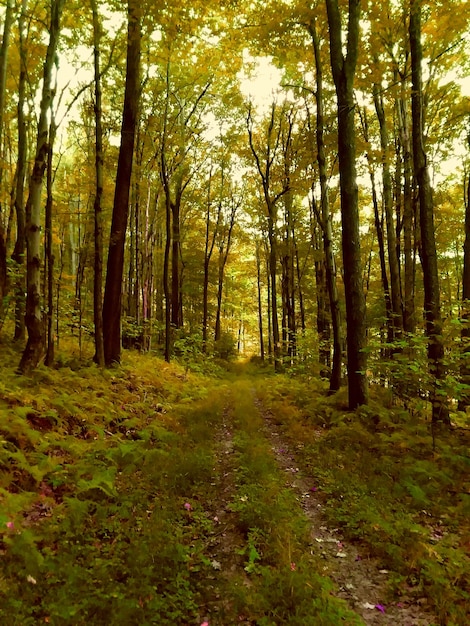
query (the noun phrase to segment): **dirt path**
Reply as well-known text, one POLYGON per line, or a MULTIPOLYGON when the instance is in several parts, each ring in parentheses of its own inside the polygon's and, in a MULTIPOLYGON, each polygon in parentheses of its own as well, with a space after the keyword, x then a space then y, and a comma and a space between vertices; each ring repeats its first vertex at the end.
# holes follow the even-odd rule
MULTIPOLYGON (((265 435, 271 442, 273 453, 280 467, 286 474, 286 486, 293 489, 302 508, 311 523, 312 550, 319 552, 324 560, 324 564, 322 574, 331 578, 337 585, 337 596, 347 601, 350 607, 364 620, 365 624, 395 626, 430 626, 438 623, 426 609, 426 598, 420 598, 407 600, 387 598, 388 590, 387 580, 389 573, 378 560, 369 556, 367 547, 345 541, 338 529, 328 528, 322 510, 322 502, 307 471, 298 464, 295 447, 288 444, 272 414, 263 406, 259 400, 255 398, 255 403, 265 422, 265 435)), ((318 437, 322 436, 322 432, 318 431, 318 437)))
MULTIPOLYGON (((282 427, 274 415, 269 412, 252 390, 251 410, 262 418, 262 432, 280 469, 286 476, 285 487, 293 491, 300 506, 310 523, 311 531, 310 549, 315 556, 320 556, 323 567, 318 573, 331 579, 337 588, 333 594, 345 601, 366 625, 381 626, 432 626, 438 622, 426 608, 426 598, 390 598, 388 580, 390 574, 379 560, 370 556, 366 546, 346 541, 338 529, 328 527, 323 510, 322 498, 316 491, 308 470, 299 465, 300 456, 295 447, 282 432, 282 427)), ((245 570, 246 560, 246 536, 241 532, 237 522, 237 517, 230 506, 237 488, 237 455, 234 443, 236 429, 232 420, 233 403, 228 400, 221 425, 215 435, 216 444, 214 473, 216 482, 217 500, 206 504, 215 523, 215 531, 209 536, 206 553, 213 566, 213 573, 206 582, 206 591, 200 607, 201 623, 207 623, 211 626, 231 626, 235 624, 252 626, 256 623, 243 614, 243 609, 234 602, 231 592, 234 580, 239 587, 249 588, 252 582, 245 570)), ((247 394, 250 395, 250 388, 247 384, 247 394)))

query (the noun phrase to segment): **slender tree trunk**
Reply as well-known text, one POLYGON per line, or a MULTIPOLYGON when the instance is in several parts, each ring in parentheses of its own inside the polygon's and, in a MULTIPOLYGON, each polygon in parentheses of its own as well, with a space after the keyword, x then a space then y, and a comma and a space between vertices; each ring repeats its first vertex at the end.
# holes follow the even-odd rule
POLYGON ((366 310, 362 279, 361 249, 360 245, 359 226, 358 191, 356 178, 355 145, 355 105, 353 87, 358 51, 360 7, 360 0, 349 0, 347 50, 346 57, 343 56, 343 47, 341 17, 337 0, 326 0, 330 38, 330 56, 337 97, 338 137, 338 149, 340 176, 342 227, 342 241, 346 310, 347 334, 349 408, 353 409, 368 402, 366 339, 366 310))
POLYGON ((124 249, 129 207, 129 198, 140 87, 139 80, 141 34, 140 25, 140 7, 137 0, 128 0, 128 37, 126 79, 121 134, 121 142, 118 160, 112 221, 108 256, 106 282, 103 306, 103 330, 105 365, 110 366, 121 361, 121 312, 122 284, 124 260, 124 249))
POLYGON ((448 407, 439 387, 445 379, 444 348, 442 337, 442 322, 441 318, 437 255, 435 240, 433 198, 424 143, 423 128, 422 56, 421 31, 421 0, 410 0, 410 18, 409 31, 412 67, 412 116, 414 169, 419 191, 420 224, 421 236, 421 254, 424 288, 424 305, 428 343, 428 366, 435 383, 431 395, 433 424, 439 422, 450 423, 448 407))
POLYGON ((170 251, 171 249, 171 210, 169 193, 165 195, 166 220, 165 218, 166 231, 164 255, 163 274, 163 289, 165 301, 165 344, 164 355, 165 361, 169 363, 171 358, 172 335, 171 318, 171 300, 169 280, 170 251))
POLYGON ((15 321, 14 342, 23 342, 25 338, 25 278, 24 274, 25 238, 25 218, 24 191, 27 163, 27 133, 24 109, 26 97, 26 79, 27 75, 26 60, 26 55, 24 47, 24 25, 27 0, 22 0, 18 23, 20 66, 17 112, 18 140, 16 182, 16 190, 14 203, 16 215, 16 239, 12 257, 17 266, 16 270, 17 276, 15 287, 15 321))
MULTIPOLYGON (((210 236, 211 210, 212 168, 210 169, 207 194, 206 226, 205 233, 204 266, 203 287, 203 317, 202 330, 203 352, 207 352, 208 324, 208 306, 209 284, 209 274, 210 264, 219 228, 222 209, 222 205, 219 200, 218 204, 216 221, 212 237, 210 236)), ((222 176, 221 186, 223 186, 223 169, 222 176)))
POLYGON ((45 211, 45 279, 47 286, 46 313, 46 350, 45 365, 51 367, 54 362, 54 292, 53 288, 54 282, 54 259, 52 243, 52 221, 53 199, 52 191, 53 183, 53 148, 56 132, 54 113, 51 106, 50 116, 51 115, 49 138, 49 148, 48 152, 46 181, 47 195, 45 211))
POLYGON ((306 318, 305 311, 304 298, 302 284, 302 278, 303 272, 301 271, 299 255, 298 247, 296 241, 294 242, 295 254, 295 267, 299 297, 299 303, 300 325, 302 333, 303 334, 306 328, 306 318))
POLYGON ((43 84, 37 134, 37 144, 34 164, 29 187, 29 194, 26 206, 27 280, 26 314, 25 319, 28 332, 28 339, 19 366, 19 372, 28 373, 37 366, 44 353, 44 334, 40 287, 41 205, 43 181, 49 147, 48 142, 48 125, 47 114, 53 99, 53 93, 51 87, 52 72, 55 59, 60 29, 60 21, 64 0, 52 0, 51 7, 49 33, 49 40, 43 74, 43 84))
POLYGON ((339 303, 336 281, 336 266, 333 248, 333 235, 330 209, 329 204, 324 135, 324 105, 323 82, 323 67, 316 24, 312 24, 309 28, 314 50, 316 74, 316 88, 315 95, 317 108, 316 121, 316 131, 317 161, 319 170, 321 202, 321 210, 326 279, 329 298, 333 338, 333 357, 330 378, 329 392, 333 393, 339 389, 341 384, 342 349, 341 326, 339 303))
POLYGON ((219 247, 218 283, 217 296, 216 318, 215 325, 214 340, 219 341, 221 337, 221 312, 223 292, 224 278, 225 269, 232 243, 232 236, 236 214, 241 202, 236 202, 232 196, 232 205, 228 223, 224 228, 224 233, 221 237, 218 247, 219 247))
MULTIPOLYGON (((13 14, 14 4, 13 0, 7 0, 5 11, 2 42, 0 48, 0 188, 1 190, 4 167, 3 133, 6 90, 7 60, 11 28, 13 21, 13 14)), ((3 208, 0 203, 0 315, 3 311, 4 305, 4 299, 7 293, 8 289, 7 256, 7 247, 6 236, 3 225, 3 208)))
POLYGON ((273 356, 273 345, 272 347, 273 339, 272 326, 271 303, 271 279, 269 269, 269 252, 267 249, 266 254, 266 269, 267 291, 267 309, 268 331, 268 354, 269 360, 271 363, 273 356))
POLYGON ((403 325, 403 312, 401 298, 401 292, 399 262, 397 252, 396 231, 393 219, 392 180, 390 171, 389 140, 382 94, 379 89, 379 86, 375 84, 373 96, 377 117, 379 121, 382 159, 383 207, 384 205, 387 236, 387 246, 390 276, 390 291, 392 315, 391 324, 393 331, 393 340, 400 338, 403 325))
POLYGON ((257 285, 258 307, 258 326, 259 332, 260 354, 260 358, 264 363, 265 355, 264 339, 263 328, 263 312, 262 301, 261 278, 261 261, 260 244, 257 240, 256 247, 256 256, 257 278, 257 285))
MULTIPOLYGON (((385 252, 385 247, 383 223, 383 213, 380 215, 374 166, 371 156, 368 150, 367 159, 372 193, 372 197, 374 212, 374 221, 378 244, 382 286, 383 288, 386 319, 387 335, 387 342, 392 343, 394 336, 392 319, 393 315, 385 252)), ((364 108, 362 122, 365 142, 371 150, 368 126, 367 112, 364 108)), ((388 356, 389 352, 387 349, 386 353, 388 356)))
POLYGON ((270 249, 269 252, 269 267, 271 290, 271 317, 273 344, 274 367, 276 372, 282 371, 282 357, 281 340, 279 326, 277 295, 277 238, 276 233, 277 211, 275 206, 271 206, 269 213, 268 236, 270 249))
MULTIPOLYGON (((462 382, 469 387, 463 391, 458 407, 460 411, 465 411, 470 404, 470 172, 467 172, 466 190, 465 199, 465 229, 464 252, 462 283, 462 308, 461 319, 462 323, 461 336, 461 360, 460 373, 462 382)), ((470 148, 470 135, 468 141, 470 148)))
MULTIPOLYGON (((403 328, 406 333, 413 334, 416 328, 415 301, 414 297, 415 289, 415 263, 414 244, 415 222, 415 212, 413 207, 412 188, 412 154, 410 125, 405 96, 403 92, 397 103, 397 109, 399 124, 400 138, 403 154, 402 158, 403 162, 403 244, 404 266, 403 295, 403 328)), ((406 85, 402 83, 401 89, 405 93, 406 85)))
POLYGON ((91 0, 93 19, 94 61, 94 81, 95 101, 94 105, 95 123, 95 186, 94 209, 94 266, 93 289, 93 307, 95 351, 94 360, 100 368, 105 366, 102 311, 103 301, 103 217, 102 213, 103 175, 104 160, 103 149, 102 104, 102 96, 100 59, 101 55, 100 48, 102 30, 99 17, 96 0, 91 0))
POLYGON ((177 194, 175 201, 171 203, 172 221, 172 233, 171 242, 172 242, 171 253, 171 323, 174 328, 179 328, 182 326, 181 311, 181 292, 180 259, 181 242, 180 225, 180 199, 177 194))

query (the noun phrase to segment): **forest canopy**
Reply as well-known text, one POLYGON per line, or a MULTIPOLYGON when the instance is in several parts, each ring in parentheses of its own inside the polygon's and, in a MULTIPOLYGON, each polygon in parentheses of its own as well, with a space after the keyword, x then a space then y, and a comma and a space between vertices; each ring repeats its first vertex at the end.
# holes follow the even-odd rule
POLYGON ((275 370, 307 371, 328 379, 332 393, 348 378, 350 409, 368 402, 368 384, 382 384, 403 400, 422 394, 431 402, 433 421, 449 422, 449 410, 464 410, 469 403, 468 304, 470 293, 469 123, 469 2, 328 0, 315 2, 152 2, 3 0, 0 62, 0 294, 2 333, 23 350, 18 370, 27 374, 43 360, 52 366, 61 339, 72 334, 81 351, 92 345, 95 362, 104 367, 120 361, 122 347, 162 353, 166 360, 195 354, 226 359, 239 353, 271 362, 275 370))

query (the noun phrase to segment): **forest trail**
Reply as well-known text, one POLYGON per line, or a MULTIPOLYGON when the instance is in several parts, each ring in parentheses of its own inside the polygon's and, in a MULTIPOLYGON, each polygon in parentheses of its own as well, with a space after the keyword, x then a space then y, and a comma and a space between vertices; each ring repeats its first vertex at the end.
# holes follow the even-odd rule
POLYGON ((197 374, 178 364, 166 364, 151 355, 129 354, 123 367, 99 372, 96 367, 40 368, 33 377, 10 378, 0 402, 0 557, 0 624, 7 626, 29 626, 46 623, 68 626, 236 626, 358 626, 362 624, 395 626, 464 626, 468 623, 468 527, 466 513, 468 486, 468 436, 465 430, 441 434, 435 448, 428 426, 420 416, 372 405, 352 414, 344 408, 344 393, 328 398, 321 380, 275 375, 260 368, 235 363, 197 374))
MULTIPOLYGON (((235 439, 240 436, 234 414, 242 408, 245 423, 252 420, 258 433, 265 441, 276 464, 276 471, 282 473, 283 488, 294 494, 296 505, 308 522, 309 543, 306 548, 320 566, 318 574, 332 580, 334 584, 331 595, 344 601, 358 619, 357 623, 379 626, 429 626, 437 623, 436 618, 425 609, 426 598, 396 597, 391 596, 388 580, 390 573, 380 560, 371 556, 366 546, 346 541, 338 528, 329 528, 322 511, 324 502, 308 471, 296 454, 298 446, 290 440, 282 421, 266 407, 258 396, 252 380, 243 377, 233 384, 221 427, 216 436, 219 441, 217 452, 217 468, 220 479, 219 488, 220 497, 216 518, 221 527, 211 546, 210 557, 216 569, 211 586, 216 600, 208 603, 206 619, 210 625, 228 626, 231 609, 220 584, 221 578, 227 583, 234 572, 242 572, 243 584, 250 588, 250 573, 256 570, 255 563, 244 564, 244 538, 234 520, 233 500, 240 469, 237 465, 235 439)), ((241 611, 237 623, 246 624, 265 623, 250 621, 241 611)), ((354 618, 341 617, 341 623, 352 624, 357 622, 354 618)), ((316 433, 320 437, 324 434, 320 428, 316 433)), ((327 619, 324 623, 336 623, 327 619)))

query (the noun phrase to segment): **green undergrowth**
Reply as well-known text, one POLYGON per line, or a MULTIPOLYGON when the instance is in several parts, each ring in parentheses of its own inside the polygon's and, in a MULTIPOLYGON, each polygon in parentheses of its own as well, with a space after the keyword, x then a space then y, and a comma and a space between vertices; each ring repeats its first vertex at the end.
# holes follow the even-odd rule
POLYGON ((40 367, 30 378, 14 375, 17 355, 5 350, 6 356, 0 379, 0 622, 8 626, 45 623, 78 625, 85 624, 199 624, 201 591, 207 572, 213 571, 206 555, 206 540, 215 530, 209 507, 215 499, 213 436, 225 403, 220 381, 216 390, 209 380, 149 356, 126 353, 122 367, 102 372, 92 365, 69 366, 64 361, 59 369, 40 367))
POLYGON ((44 623, 56 625, 198 625, 208 620, 211 626, 247 621, 262 626, 280 624, 333 626, 339 623, 360 624, 360 620, 332 595, 331 582, 318 574, 320 567, 310 555, 308 527, 296 499, 287 489, 262 430, 262 420, 254 405, 251 383, 237 382, 237 367, 217 378, 205 376, 201 365, 197 374, 187 366, 169 365, 154 356, 124 353, 121 367, 104 371, 85 361, 60 355, 57 368, 40 367, 29 377, 14 374, 18 356, 5 346, 0 388, 0 622, 8 626, 26 626, 44 623), (233 417, 231 462, 220 452, 228 414, 233 417), (229 561, 222 572, 213 551, 223 543, 229 561), (223 510, 228 520, 222 529, 216 512, 223 510), (224 471, 230 471, 234 478, 226 479, 224 471))
POLYGON ((324 503, 324 509, 330 524, 341 527, 347 538, 360 540, 369 554, 379 557, 389 572, 390 592, 406 600, 426 597, 442 624, 461 626, 470 622, 470 561, 468 551, 470 536, 470 458, 469 454, 470 432, 467 428, 441 429, 433 435, 430 424, 422 414, 408 412, 399 407, 384 407, 378 396, 368 406, 351 413, 346 410, 346 391, 341 391, 328 398, 321 383, 279 377, 258 383, 258 393, 296 449, 299 463, 312 478, 324 503))

